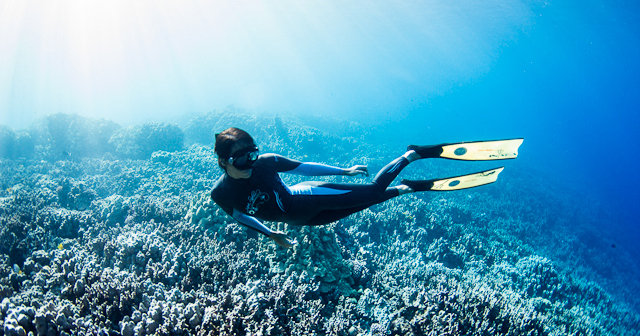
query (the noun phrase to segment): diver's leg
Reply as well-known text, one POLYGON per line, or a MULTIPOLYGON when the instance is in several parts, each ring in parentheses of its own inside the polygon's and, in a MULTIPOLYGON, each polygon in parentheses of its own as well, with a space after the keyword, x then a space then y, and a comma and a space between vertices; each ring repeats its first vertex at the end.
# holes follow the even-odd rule
POLYGON ((332 183, 313 181, 299 183, 289 188, 292 195, 291 208, 287 211, 290 219, 286 222, 301 225, 310 225, 309 221, 319 216, 317 223, 326 223, 340 219, 368 207, 404 193, 413 192, 410 188, 403 184, 389 189, 389 184, 395 179, 401 170, 411 162, 420 158, 414 151, 409 151, 402 156, 392 161, 380 170, 371 183, 365 184, 332 183), (345 210, 340 212, 333 212, 328 210, 345 210), (325 215, 319 215, 327 210, 325 215))
POLYGON ((394 160, 389 163, 379 171, 370 184, 376 185, 380 193, 384 192, 385 190, 398 175, 402 169, 404 169, 408 164, 414 160, 415 155, 415 151, 409 151, 402 156, 394 160))
POLYGON ((398 175, 401 170, 409 164, 411 158, 406 158, 413 152, 408 152, 407 156, 401 156, 383 167, 374 178, 371 183, 365 184, 341 183, 313 182, 305 182, 289 187, 293 197, 294 207, 309 211, 316 210, 316 213, 324 210, 333 209, 342 209, 355 207, 367 204, 373 204, 384 197, 384 193, 391 183, 398 175))
POLYGON ((329 224, 349 216, 350 215, 356 213, 374 205, 384 202, 394 197, 407 193, 406 186, 401 186, 391 187, 386 189, 382 197, 376 201, 354 207, 341 209, 333 209, 323 210, 314 217, 300 224, 313 226, 329 224))

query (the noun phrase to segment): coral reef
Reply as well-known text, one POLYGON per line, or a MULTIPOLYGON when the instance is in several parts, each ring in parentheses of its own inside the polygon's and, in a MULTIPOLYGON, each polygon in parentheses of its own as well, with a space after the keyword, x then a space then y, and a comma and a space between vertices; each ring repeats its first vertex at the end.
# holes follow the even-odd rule
MULTIPOLYGON (((607 270, 589 243, 596 231, 592 213, 555 194, 536 188, 536 183, 513 177, 493 186, 445 194, 413 194, 391 200, 329 225, 313 227, 266 223, 297 238, 299 244, 292 249, 282 249, 264 237, 236 224, 210 200, 208 193, 221 172, 211 147, 211 133, 232 126, 244 127, 255 135, 263 152, 276 149, 285 155, 343 165, 367 163, 373 171, 398 154, 282 119, 252 117, 221 111, 196 116, 183 131, 173 125, 153 124, 103 132, 98 156, 66 141, 87 136, 73 124, 113 125, 105 121, 92 121, 60 114, 45 120, 62 125, 47 131, 59 137, 45 145, 40 135, 34 158, 4 155, 0 161, 0 335, 193 335, 442 335, 635 335, 640 325, 637 300, 628 294, 638 289, 637 280, 624 282, 628 289, 620 289, 621 278, 601 276, 607 270), (62 148, 74 148, 72 157, 54 154, 62 148)), ((625 269, 625 278, 637 275, 637 265, 619 256, 610 256, 625 269)), ((16 132, 3 128, 0 135, 17 140, 16 132)), ((299 176, 283 176, 288 183, 298 182, 299 176)), ((333 181, 344 181, 344 177, 324 177, 333 181)))
POLYGON ((33 155, 35 144, 30 134, 25 131, 14 132, 14 130, 4 125, 0 125, 0 158, 16 159, 20 157, 29 157, 33 155))
POLYGON ((148 123, 141 125, 136 125, 121 129, 110 138, 109 143, 115 147, 115 153, 120 157, 132 159, 147 159, 153 152, 158 151, 175 152, 183 149, 184 143, 184 132, 176 124, 152 123, 148 123))
POLYGON ((360 146, 354 138, 342 137, 321 131, 312 127, 285 121, 279 117, 269 118, 238 114, 227 111, 215 111, 195 116, 185 127, 185 132, 188 143, 195 143, 212 146, 215 142, 215 134, 220 132, 229 127, 237 127, 248 131, 256 141, 263 152, 273 152, 301 160, 323 160, 329 164, 343 164, 347 161, 353 160, 352 152, 360 146))
POLYGON ((113 121, 102 119, 94 119, 73 115, 59 113, 47 116, 36 121, 28 131, 35 140, 36 152, 40 157, 50 160, 66 160, 87 157, 100 157, 106 152, 113 152, 113 146, 109 144, 109 138, 121 127, 113 121))

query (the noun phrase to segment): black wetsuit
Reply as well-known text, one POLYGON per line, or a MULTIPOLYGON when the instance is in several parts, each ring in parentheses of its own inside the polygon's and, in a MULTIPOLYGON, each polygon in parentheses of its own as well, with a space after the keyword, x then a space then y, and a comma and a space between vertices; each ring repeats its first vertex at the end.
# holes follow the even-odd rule
POLYGON ((365 184, 315 182, 305 182, 288 187, 277 174, 282 172, 313 176, 342 174, 343 170, 339 168, 312 163, 304 163, 273 154, 260 155, 254 164, 251 177, 247 179, 235 179, 225 174, 218 179, 211 193, 211 197, 223 210, 241 223, 266 235, 270 235, 271 231, 254 218, 298 225, 320 225, 330 223, 399 195, 397 188, 387 188, 398 174, 409 162, 406 158, 400 157, 386 165, 375 177, 371 183, 365 184))

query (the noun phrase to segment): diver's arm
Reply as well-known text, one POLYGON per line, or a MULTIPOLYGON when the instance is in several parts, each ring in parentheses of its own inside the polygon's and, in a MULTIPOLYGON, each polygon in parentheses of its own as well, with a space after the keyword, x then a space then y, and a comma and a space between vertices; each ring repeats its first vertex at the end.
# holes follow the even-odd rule
POLYGON ((263 234, 268 237, 274 232, 254 217, 246 215, 238 211, 234 207, 232 217, 242 224, 263 234))
POLYGON ((356 165, 352 167, 345 169, 343 175, 351 176, 364 175, 369 176, 368 167, 365 165, 356 165))
POLYGON ((286 248, 290 248, 294 245, 297 244, 297 240, 289 238, 284 232, 278 231, 273 231, 259 221, 254 217, 246 215, 238 211, 234 207, 232 217, 242 224, 261 233, 270 238, 277 244, 281 246, 286 248))
POLYGON ((306 163, 301 163, 295 168, 284 173, 288 173, 307 176, 316 176, 339 175, 343 175, 345 171, 341 168, 336 167, 318 163, 310 162, 304 162, 306 163))
POLYGON ((309 176, 343 175, 353 176, 360 175, 368 175, 368 170, 366 166, 360 165, 354 166, 350 168, 346 169, 340 168, 318 163, 310 162, 300 163, 300 165, 293 169, 285 172, 288 173, 309 176))
POLYGON ((289 237, 283 232, 279 231, 277 231, 272 233, 269 237, 270 238, 278 245, 286 248, 290 248, 297 244, 297 240, 289 237))
POLYGON ((364 175, 368 175, 367 167, 363 165, 358 165, 345 169, 323 164, 311 162, 302 162, 288 158, 278 154, 264 154, 259 157, 264 160, 269 160, 277 172, 289 173, 294 174, 309 176, 348 175, 349 176, 364 175))

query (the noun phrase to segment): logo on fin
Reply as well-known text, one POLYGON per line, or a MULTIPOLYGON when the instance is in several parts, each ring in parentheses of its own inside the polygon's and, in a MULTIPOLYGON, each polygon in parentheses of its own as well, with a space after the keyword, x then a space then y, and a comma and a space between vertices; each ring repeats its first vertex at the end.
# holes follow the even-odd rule
POLYGON ((488 172, 483 172, 479 175, 484 176, 489 176, 497 172, 495 171, 497 170, 493 170, 488 172))
POLYGON ((467 149, 464 147, 461 147, 457 148, 454 152, 455 155, 461 156, 467 153, 467 149))

